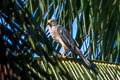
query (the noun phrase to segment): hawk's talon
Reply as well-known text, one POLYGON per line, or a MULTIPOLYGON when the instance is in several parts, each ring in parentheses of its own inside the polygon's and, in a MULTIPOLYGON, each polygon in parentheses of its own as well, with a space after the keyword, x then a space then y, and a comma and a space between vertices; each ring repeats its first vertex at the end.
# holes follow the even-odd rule
POLYGON ((66 59, 68 57, 66 56, 62 56, 62 58, 66 59))
POLYGON ((59 57, 62 57, 62 55, 59 55, 59 57))
POLYGON ((68 56, 65 56, 61 54, 61 55, 58 56, 64 59, 68 58, 66 57, 68 56))

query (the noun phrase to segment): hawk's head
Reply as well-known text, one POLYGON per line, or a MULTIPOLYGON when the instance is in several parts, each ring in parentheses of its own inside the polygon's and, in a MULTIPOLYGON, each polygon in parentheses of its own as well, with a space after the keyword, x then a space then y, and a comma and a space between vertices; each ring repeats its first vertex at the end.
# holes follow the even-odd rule
POLYGON ((50 27, 58 25, 57 24, 57 20, 48 20, 48 23, 50 27))

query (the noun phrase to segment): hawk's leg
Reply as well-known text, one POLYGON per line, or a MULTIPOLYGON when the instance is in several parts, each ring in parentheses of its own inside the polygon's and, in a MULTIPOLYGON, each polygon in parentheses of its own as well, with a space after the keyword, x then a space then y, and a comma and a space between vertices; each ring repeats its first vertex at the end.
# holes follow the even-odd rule
POLYGON ((66 58, 65 52, 66 54, 66 49, 64 47, 61 54, 63 58, 66 58))

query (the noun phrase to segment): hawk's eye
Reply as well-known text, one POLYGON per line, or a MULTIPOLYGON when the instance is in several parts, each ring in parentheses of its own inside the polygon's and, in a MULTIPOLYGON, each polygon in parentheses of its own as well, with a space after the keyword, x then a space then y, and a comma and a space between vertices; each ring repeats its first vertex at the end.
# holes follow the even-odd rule
POLYGON ((54 24, 54 21, 51 21, 51 24, 54 24))

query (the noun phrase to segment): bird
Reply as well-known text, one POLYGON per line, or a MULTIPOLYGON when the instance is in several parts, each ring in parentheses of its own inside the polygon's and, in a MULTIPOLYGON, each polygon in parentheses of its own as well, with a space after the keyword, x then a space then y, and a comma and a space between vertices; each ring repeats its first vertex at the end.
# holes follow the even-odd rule
POLYGON ((86 59, 82 53, 82 51, 80 51, 79 46, 76 40, 74 40, 70 34, 67 30, 68 29, 66 29, 62 26, 58 24, 57 20, 48 20, 47 22, 49 26, 49 30, 50 34, 53 39, 54 40, 61 45, 63 49, 61 53, 62 57, 65 58, 67 57, 65 55, 66 51, 72 50, 70 51, 73 53, 79 54, 80 58, 82 58, 82 59, 87 66, 90 67, 91 67, 91 63, 86 59))

